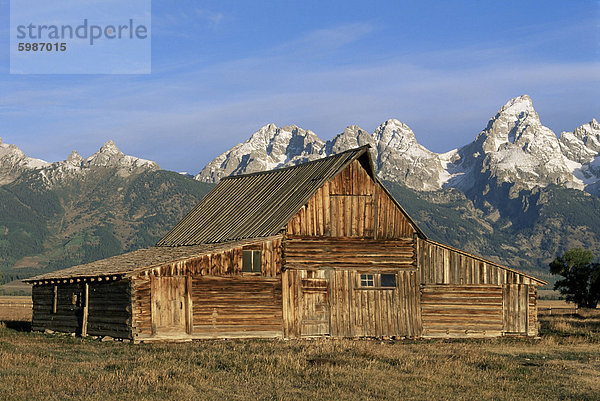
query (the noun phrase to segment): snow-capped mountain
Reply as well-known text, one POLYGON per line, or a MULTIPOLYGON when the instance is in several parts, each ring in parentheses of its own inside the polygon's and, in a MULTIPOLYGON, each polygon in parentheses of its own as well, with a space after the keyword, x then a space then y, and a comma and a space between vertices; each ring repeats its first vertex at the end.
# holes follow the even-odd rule
POLYGON ((457 187, 465 191, 487 185, 492 181, 501 186, 504 182, 511 184, 513 193, 519 190, 556 184, 572 188, 583 189, 583 185, 575 178, 569 160, 563 153, 558 139, 552 130, 542 125, 529 96, 525 95, 511 100, 500 109, 494 117, 490 119, 487 126, 477 137, 475 141, 457 150, 455 157, 447 166, 450 177, 445 186, 457 187))
POLYGON ((600 124, 596 119, 592 119, 592 121, 577 128, 572 132, 562 132, 559 141, 560 146, 563 153, 569 160, 569 166, 575 177, 576 182, 584 186, 586 191, 594 194, 600 196, 600 124))
POLYGON ((228 151, 220 155, 208 164, 204 168, 195 178, 204 182, 216 182, 225 176, 267 170, 289 165, 296 164, 319 158, 324 142, 311 131, 304 130, 296 126, 286 126, 278 129, 273 123, 263 127, 255 133, 246 141, 235 146, 228 151))
POLYGON ((85 159, 80 156, 78 152, 74 150, 66 160, 52 163, 28 157, 16 146, 11 144, 3 144, 0 139, 0 185, 4 185, 14 181, 23 174, 27 172, 38 174, 46 185, 52 185, 74 176, 84 175, 88 172, 101 167, 114 169, 116 175, 123 177, 144 171, 159 170, 160 166, 154 162, 123 154, 111 139, 105 143, 97 152, 85 159))
POLYGON ((28 157, 16 146, 11 144, 6 144, 2 142, 2 138, 0 138, 0 185, 4 185, 13 181, 21 175, 25 171, 47 167, 51 164, 42 160, 28 157))
POLYGON ((319 139, 312 131, 306 131, 295 126, 279 128, 271 124, 260 129, 247 141, 237 145, 208 164, 195 179, 206 182, 216 182, 226 175, 247 173, 292 165, 367 144, 371 145, 373 158, 380 178, 401 183, 413 189, 427 191, 453 187, 466 191, 484 191, 491 185, 509 184, 512 192, 555 184, 570 188, 585 189, 589 192, 597 193, 600 174, 600 126, 595 119, 571 132, 563 132, 559 140, 552 130, 542 124, 529 96, 524 95, 508 101, 489 121, 485 129, 481 131, 473 142, 455 150, 439 154, 429 150, 417 142, 414 132, 405 124, 395 119, 390 119, 379 126, 372 134, 353 124, 328 142, 319 139))

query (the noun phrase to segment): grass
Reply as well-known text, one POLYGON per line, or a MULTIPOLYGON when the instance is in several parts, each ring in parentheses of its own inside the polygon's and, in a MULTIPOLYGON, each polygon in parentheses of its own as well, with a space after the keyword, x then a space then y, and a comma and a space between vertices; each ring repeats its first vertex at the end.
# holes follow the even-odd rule
POLYGON ((334 340, 330 339, 294 341, 267 340, 205 341, 191 343, 134 345, 27 332, 28 324, 0 323, 0 398, 7 400, 43 399, 136 400, 257 400, 331 399, 358 400, 398 399, 433 400, 600 400, 600 311, 580 311, 578 315, 541 317, 541 339, 379 341, 375 340, 334 340))

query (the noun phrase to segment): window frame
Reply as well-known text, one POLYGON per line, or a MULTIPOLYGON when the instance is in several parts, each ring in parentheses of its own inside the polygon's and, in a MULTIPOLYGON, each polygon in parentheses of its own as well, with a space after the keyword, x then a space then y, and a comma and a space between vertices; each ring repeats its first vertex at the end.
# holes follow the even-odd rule
POLYGON ((375 288, 375 284, 376 280, 375 278, 376 274, 372 273, 358 273, 360 274, 359 279, 360 288, 375 288))
POLYGON ((359 271, 357 275, 356 285, 355 289, 360 290, 394 290, 398 288, 398 283, 397 272, 375 271, 377 272, 361 272, 359 271), (382 286, 381 281, 381 277, 384 275, 390 275, 394 276, 394 286, 382 286), (364 276, 372 276, 372 281, 368 277, 364 276), (368 285, 369 282, 372 282, 372 285, 368 285), (364 285, 366 281, 367 285, 364 285))
POLYGON ((258 275, 262 274, 262 254, 260 249, 242 249, 242 260, 241 273, 249 275, 258 275), (250 270, 244 270, 247 265, 244 261, 247 260, 246 254, 247 256, 249 252, 250 256, 250 264, 251 262, 250 270), (256 266, 256 262, 258 262, 258 267, 256 266))

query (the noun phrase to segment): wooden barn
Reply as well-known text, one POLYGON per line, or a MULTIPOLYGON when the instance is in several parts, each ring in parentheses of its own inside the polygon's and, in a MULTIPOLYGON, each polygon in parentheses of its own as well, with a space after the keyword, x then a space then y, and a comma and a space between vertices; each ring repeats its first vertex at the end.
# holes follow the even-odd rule
POLYGON ((141 341, 250 337, 293 338, 320 336, 343 337, 485 337, 537 335, 537 287, 547 283, 536 278, 452 247, 428 239, 376 177, 367 147, 361 147, 326 158, 292 167, 224 178, 190 213, 153 247, 43 275, 26 280, 33 285, 33 329, 73 332, 83 335, 108 336, 141 341))

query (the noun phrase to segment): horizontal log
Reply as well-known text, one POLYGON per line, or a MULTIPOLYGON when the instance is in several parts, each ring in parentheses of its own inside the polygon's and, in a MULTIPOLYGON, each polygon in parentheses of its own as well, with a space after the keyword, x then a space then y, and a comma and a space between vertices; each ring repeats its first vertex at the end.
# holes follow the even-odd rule
POLYGON ((327 267, 335 269, 348 269, 372 271, 387 270, 395 270, 416 271, 416 265, 409 263, 404 264, 396 263, 388 263, 384 265, 380 264, 362 263, 348 263, 344 264, 326 263, 317 262, 315 263, 309 262, 301 263, 293 262, 293 263, 286 260, 285 268, 288 269, 309 270, 313 269, 318 270, 324 267, 327 267))
POLYGON ((462 319, 458 319, 447 316, 443 317, 433 317, 423 316, 423 327, 434 327, 448 328, 457 327, 479 327, 489 325, 502 328, 503 326, 502 320, 499 318, 486 318, 470 320, 462 319))
POLYGON ((452 303, 422 303, 421 306, 423 310, 451 310, 455 309, 480 310, 502 310, 503 306, 502 302, 482 302, 478 303, 474 302, 473 303, 463 302, 459 303, 456 302, 452 303))
POLYGON ((451 331, 447 333, 446 331, 424 331, 422 335, 423 338, 484 338, 501 337, 503 334, 501 330, 485 331, 470 331, 470 330, 465 333, 464 331, 451 331))
POLYGON ((130 325, 131 323, 131 317, 97 317, 99 316, 91 317, 91 315, 88 319, 88 323, 101 324, 107 323, 108 324, 121 324, 130 325))

